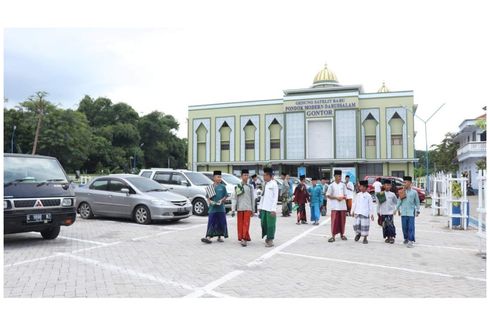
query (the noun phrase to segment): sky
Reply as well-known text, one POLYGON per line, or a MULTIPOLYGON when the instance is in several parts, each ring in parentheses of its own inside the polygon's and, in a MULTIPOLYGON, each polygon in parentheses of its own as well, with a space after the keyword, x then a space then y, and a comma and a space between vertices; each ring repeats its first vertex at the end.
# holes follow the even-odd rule
MULTIPOLYGON (((398 7, 387 1, 356 3, 346 1, 332 4, 324 2, 301 6, 294 2, 233 7, 225 3, 219 12, 209 11, 209 15, 199 15, 207 7, 195 2, 192 12, 186 13, 186 6, 174 8, 176 15, 161 7, 162 18, 151 14, 149 21, 158 18, 153 24, 143 18, 126 27, 116 19, 115 24, 100 23, 101 18, 95 18, 96 26, 79 24, 76 18, 72 27, 43 24, 26 28, 15 21, 4 29, 4 95, 8 100, 6 107, 13 107, 38 90, 48 91, 48 100, 65 108, 76 108, 83 95, 108 97, 114 102, 127 102, 141 115, 157 110, 176 116, 181 126, 178 136, 187 136, 187 109, 188 105, 282 98, 284 89, 310 87, 317 72, 327 63, 342 85, 362 84, 365 92, 376 92, 384 81, 390 90, 413 90, 418 116, 425 120, 444 103, 443 107, 428 124, 428 145, 439 143, 447 132, 455 132, 462 121, 483 114, 482 108, 488 104, 489 85, 488 38, 485 34, 485 17, 477 2, 470 2, 464 7, 444 1, 444 7, 416 2, 398 7)), ((424 126, 416 119, 416 149, 425 149, 424 126)))

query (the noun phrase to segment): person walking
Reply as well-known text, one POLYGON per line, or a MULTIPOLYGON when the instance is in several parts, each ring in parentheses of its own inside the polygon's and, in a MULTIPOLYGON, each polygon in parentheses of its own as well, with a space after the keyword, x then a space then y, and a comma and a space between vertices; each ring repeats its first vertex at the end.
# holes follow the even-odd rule
POLYGON ((320 209, 323 203, 323 187, 319 184, 317 184, 318 178, 314 175, 312 178, 312 186, 308 190, 309 195, 310 199, 310 204, 311 216, 310 218, 313 225, 318 225, 320 218, 320 209))
POLYGON ((290 215, 292 211, 292 202, 291 198, 293 197, 293 181, 288 173, 286 176, 288 180, 289 186, 289 195, 288 208, 290 215))
POLYGON ((383 184, 383 191, 382 191, 376 195, 376 202, 377 204, 379 217, 383 232, 383 237, 386 243, 393 244, 396 236, 396 230, 393 219, 393 216, 397 208, 397 199, 395 193, 391 192, 392 186, 392 182, 388 179, 384 179, 383 184))
POLYGON ((350 177, 351 176, 347 175, 345 177, 345 183, 347 192, 346 197, 347 214, 350 214, 352 206, 353 195, 354 191, 354 186, 352 182, 350 181, 350 177))
POLYGON ((276 212, 277 200, 279 192, 277 184, 273 178, 273 173, 271 168, 264 168, 264 178, 265 184, 263 188, 264 190, 260 201, 259 208, 259 213, 261 221, 262 238, 266 237, 265 244, 266 247, 271 247, 274 245, 273 241, 275 237, 276 223, 276 212))
POLYGON ((232 210, 237 212, 237 221, 238 239, 243 247, 247 246, 247 242, 251 240, 249 232, 250 224, 250 220, 253 213, 255 209, 255 199, 254 190, 252 185, 248 183, 249 172, 246 168, 241 171, 241 183, 235 186, 235 198, 236 196, 235 205, 232 210))
POLYGON ((347 192, 345 184, 341 182, 341 170, 334 170, 334 175, 335 181, 329 185, 327 192, 327 197, 330 201, 329 205, 331 210, 331 231, 332 235, 328 242, 334 242, 336 234, 341 233, 341 240, 347 240, 345 233, 346 212, 347 208, 346 203, 346 194, 347 192))
POLYGON ((300 178, 300 183, 295 189, 293 197, 294 198, 294 202, 298 205, 297 212, 297 225, 302 224, 307 224, 306 209, 306 204, 309 200, 309 195, 305 182, 305 175, 301 175, 300 178))
POLYGON ((412 248, 415 241, 415 216, 418 216, 420 212, 420 203, 418 195, 416 191, 412 189, 412 176, 403 176, 404 183, 404 187, 399 193, 399 197, 397 205, 398 214, 401 216, 402 224, 402 228, 404 239, 403 243, 407 245, 408 248, 412 248))
POLYGON ((289 217, 290 215, 289 205, 290 199, 290 192, 289 177, 286 173, 282 173, 282 178, 283 182, 281 186, 280 195, 282 207, 282 216, 285 217, 289 217))
POLYGON ((226 216, 226 212, 224 204, 227 198, 227 191, 225 186, 221 182, 221 171, 218 170, 213 172, 213 179, 214 183, 206 188, 206 195, 208 202, 209 209, 208 212, 208 222, 206 236, 200 240, 207 244, 212 243, 211 238, 218 236, 217 242, 225 242, 221 237, 228 238, 228 234, 226 216))
POLYGON ((364 237, 363 244, 367 244, 368 242, 367 238, 369 234, 370 223, 369 219, 374 220, 373 213, 374 208, 371 195, 367 193, 368 181, 366 180, 361 180, 359 183, 360 192, 356 196, 354 204, 352 208, 351 215, 355 216, 354 231, 356 232, 355 241, 359 241, 360 237, 364 237))

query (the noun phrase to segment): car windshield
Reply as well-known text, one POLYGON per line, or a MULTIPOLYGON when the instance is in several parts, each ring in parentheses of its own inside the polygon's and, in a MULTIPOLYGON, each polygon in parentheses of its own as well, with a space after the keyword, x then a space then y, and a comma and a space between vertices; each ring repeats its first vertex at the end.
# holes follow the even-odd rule
POLYGON ((138 177, 134 176, 136 177, 130 177, 126 179, 133 184, 137 189, 143 192, 158 191, 168 191, 168 189, 164 187, 159 183, 150 179, 143 177, 138 177))
POLYGON ((66 175, 58 161, 54 158, 38 157, 33 156, 31 157, 24 157, 6 156, 4 159, 4 185, 20 182, 25 183, 58 182, 68 182, 66 175))
POLYGON ((240 179, 233 175, 229 174, 222 174, 222 179, 227 183, 233 185, 238 185, 241 181, 240 179))
POLYGON ((206 186, 212 184, 212 181, 202 174, 197 172, 185 172, 184 174, 188 177, 193 185, 202 186, 206 186))

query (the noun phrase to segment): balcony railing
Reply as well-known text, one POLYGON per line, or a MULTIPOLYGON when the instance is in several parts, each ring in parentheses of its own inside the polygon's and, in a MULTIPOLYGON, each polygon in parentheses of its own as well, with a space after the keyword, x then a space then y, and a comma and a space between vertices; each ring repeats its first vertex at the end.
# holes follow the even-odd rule
POLYGON ((457 150, 457 153, 458 157, 464 154, 468 154, 469 155, 473 154, 482 155, 486 155, 486 141, 482 141, 484 142, 470 142, 466 144, 462 147, 457 150))

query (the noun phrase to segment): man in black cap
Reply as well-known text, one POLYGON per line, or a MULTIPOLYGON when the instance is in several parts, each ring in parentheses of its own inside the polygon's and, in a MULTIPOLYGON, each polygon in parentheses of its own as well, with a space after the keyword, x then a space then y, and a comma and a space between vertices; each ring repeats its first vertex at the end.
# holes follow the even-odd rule
POLYGON ((228 197, 226 187, 221 182, 221 171, 214 171, 213 176, 214 183, 206 190, 209 208, 208 213, 209 213, 206 237, 202 238, 201 241, 208 244, 212 243, 211 238, 218 236, 217 242, 223 242, 222 237, 228 238, 226 214, 224 203, 228 197))
POLYGON ((334 242, 336 234, 341 233, 341 240, 347 240, 347 237, 345 235, 345 227, 347 207, 346 204, 347 190, 345 184, 341 182, 342 170, 334 170, 334 175, 335 181, 330 184, 327 193, 327 198, 331 200, 329 203, 331 210, 331 229, 332 237, 327 241, 334 242))
POLYGON ((367 244, 368 242, 367 238, 369 233, 370 223, 369 219, 374 220, 373 214, 374 212, 374 207, 371 195, 367 193, 368 181, 366 180, 360 180, 359 183, 360 192, 356 196, 355 200, 354 205, 351 210, 351 215, 355 216, 354 231, 356 232, 355 241, 359 240, 361 236, 364 237, 363 244, 367 244))
POLYGON ((255 198, 253 186, 248 183, 249 172, 246 168, 241 171, 241 182, 235 188, 235 195, 236 199, 234 204, 232 210, 237 212, 237 221, 238 239, 243 247, 247 246, 247 242, 251 240, 249 232, 250 222, 251 217, 255 209, 255 198))
POLYGON ((281 175, 281 180, 283 181, 280 190, 280 195, 282 207, 282 216, 285 217, 289 217, 290 215, 289 205, 290 197, 289 195, 290 191, 289 178, 288 176, 284 171, 281 175))
POLYGON ((315 174, 312 177, 312 186, 308 190, 310 201, 310 219, 313 225, 319 225, 320 215, 320 209, 323 203, 323 187, 319 184, 317 184, 318 178, 315 174))
POLYGON ((264 190, 260 201, 259 208, 261 222, 262 234, 262 238, 266 237, 265 244, 266 247, 272 247, 275 236, 276 224, 276 209, 279 192, 277 183, 274 181, 271 168, 264 168, 264 182, 265 180, 264 190))
POLYGON ((412 184, 412 176, 403 176, 404 183, 404 187, 399 193, 399 197, 397 205, 397 209, 400 216, 401 214, 402 223, 402 227, 404 239, 404 244, 406 244, 408 248, 412 248, 415 241, 415 216, 419 216, 420 207, 420 203, 418 195, 416 191, 411 188, 412 184))
POLYGON ((300 184, 295 188, 294 193, 294 202, 298 205, 297 210, 297 225, 302 224, 307 224, 306 209, 306 204, 309 200, 309 195, 305 182, 305 175, 301 175, 300 178, 300 184))

